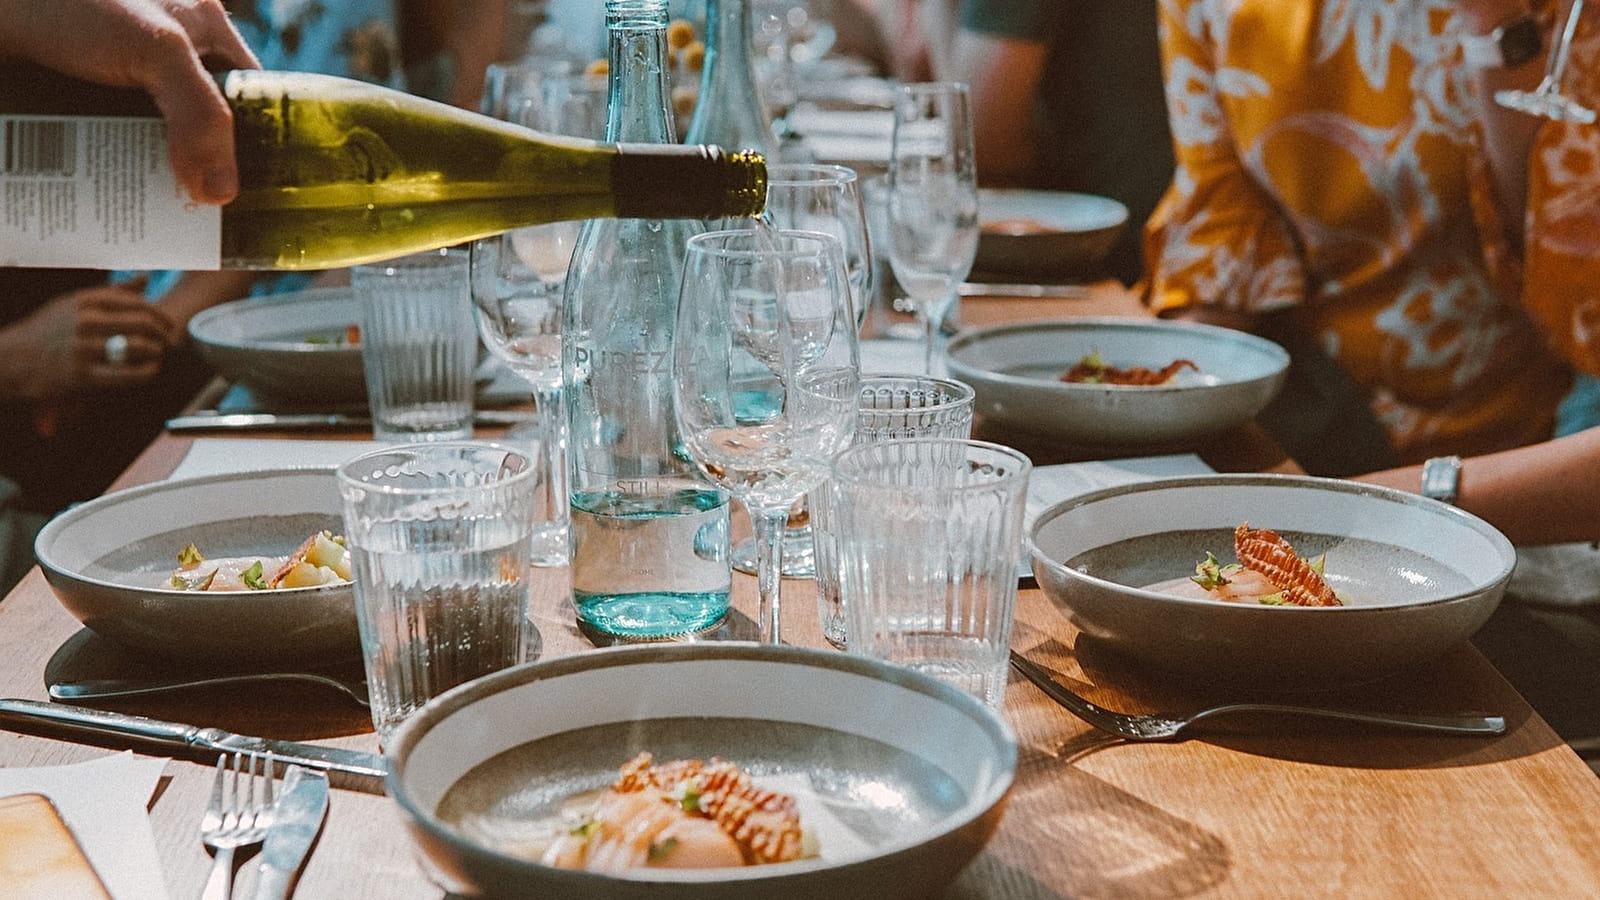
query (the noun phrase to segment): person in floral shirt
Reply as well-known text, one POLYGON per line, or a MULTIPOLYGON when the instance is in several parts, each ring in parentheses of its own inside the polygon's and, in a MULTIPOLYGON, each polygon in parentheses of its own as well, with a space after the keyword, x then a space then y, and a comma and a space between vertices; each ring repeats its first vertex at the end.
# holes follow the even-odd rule
MULTIPOLYGON (((1465 60, 1463 39, 1476 23, 1458 7, 1494 5, 1489 0, 1163 0, 1161 25, 1166 82, 1177 161, 1176 178, 1146 228, 1147 300, 1155 311, 1252 329, 1271 320, 1326 354, 1349 381, 1401 464, 1443 454, 1481 454, 1547 439, 1570 375, 1524 304, 1514 190, 1485 140, 1485 85, 1500 77, 1538 81, 1543 54, 1502 76, 1485 76, 1465 60)), ((1297 435, 1301 447, 1335 447, 1360 428, 1351 416, 1322 417, 1307 403, 1282 415, 1320 424, 1318 433, 1297 435)), ((1352 466, 1384 456, 1357 456, 1352 466)))

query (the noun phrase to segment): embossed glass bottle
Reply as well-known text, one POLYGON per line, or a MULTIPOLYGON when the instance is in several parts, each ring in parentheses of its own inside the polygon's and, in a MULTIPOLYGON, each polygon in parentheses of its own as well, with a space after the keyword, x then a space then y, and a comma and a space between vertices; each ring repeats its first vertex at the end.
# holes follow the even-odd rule
MULTIPOLYGON (((577 243, 566 285, 562 368, 569 397, 573 599, 580 626, 597 639, 654 640, 705 630, 718 624, 727 613, 730 587, 728 497, 700 479, 685 455, 674 420, 670 377, 673 324, 686 244, 704 225, 688 220, 617 219, 588 221, 577 243)), ((665 0, 606 0, 610 68, 607 141, 673 143, 674 137, 667 88, 665 0)))
POLYGON ((691 144, 717 144, 729 150, 747 149, 759 151, 770 160, 777 158, 778 145, 766 104, 760 94, 750 50, 751 18, 751 0, 706 0, 706 53, 698 97, 685 137, 685 142, 691 144))

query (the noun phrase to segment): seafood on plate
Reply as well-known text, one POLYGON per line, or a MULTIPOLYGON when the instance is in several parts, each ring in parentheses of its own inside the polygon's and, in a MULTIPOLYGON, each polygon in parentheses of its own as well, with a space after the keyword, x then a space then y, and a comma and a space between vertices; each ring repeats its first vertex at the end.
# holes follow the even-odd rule
POLYGON ((621 767, 617 780, 589 802, 588 796, 570 809, 564 832, 545 849, 541 862, 556 867, 614 872, 643 867, 672 868, 719 868, 785 862, 816 855, 815 839, 802 829, 797 802, 792 795, 760 787, 741 767, 720 758, 676 760, 659 764, 645 751, 621 767))
POLYGON ((1108 364, 1097 349, 1088 354, 1060 376, 1060 380, 1068 383, 1155 386, 1167 384, 1185 370, 1198 372, 1199 368, 1193 361, 1186 359, 1176 359, 1158 369, 1137 366, 1131 367, 1119 367, 1108 364))
POLYGON ((1324 579, 1324 557, 1309 561, 1299 556, 1287 540, 1270 529, 1253 529, 1245 522, 1235 528, 1234 540, 1237 563, 1222 564, 1211 551, 1195 568, 1195 575, 1166 584, 1153 586, 1154 590, 1197 598, 1262 604, 1324 607, 1343 606, 1344 602, 1324 579))
POLYGON ((206 558, 194 543, 187 544, 177 556, 179 567, 170 574, 168 586, 185 591, 245 591, 308 587, 330 584, 348 583, 352 580, 350 555, 342 537, 323 530, 310 536, 288 557, 252 556, 206 558))

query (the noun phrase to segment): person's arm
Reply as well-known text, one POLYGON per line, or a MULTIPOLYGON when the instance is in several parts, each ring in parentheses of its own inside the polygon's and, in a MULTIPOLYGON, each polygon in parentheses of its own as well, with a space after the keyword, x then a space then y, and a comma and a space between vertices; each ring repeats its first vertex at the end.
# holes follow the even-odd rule
POLYGON ((205 65, 208 60, 232 68, 259 68, 259 63, 229 22, 221 0, 0 0, 0 55, 27 58, 68 75, 116 87, 137 87, 148 91, 168 124, 171 162, 181 184, 196 201, 211 203, 231 201, 238 189, 231 111, 205 65))
POLYGON ((172 323, 180 335, 186 332, 187 323, 192 316, 212 306, 246 296, 261 273, 244 270, 222 270, 218 271, 186 271, 154 306, 172 323))
POLYGON ((942 79, 969 83, 979 178, 985 184, 1006 183, 1026 174, 1035 159, 1034 114, 1048 48, 1043 41, 986 33, 964 25, 954 37, 948 71, 939 74, 942 79))
MULTIPOLYGON (((1304 302, 1308 289, 1304 264, 1288 226, 1264 189, 1244 167, 1216 83, 1219 62, 1203 17, 1193 14, 1199 0, 1161 4, 1160 33, 1176 162, 1175 180, 1145 227, 1145 256, 1149 270, 1145 299, 1152 310, 1164 316, 1198 318, 1235 327, 1248 327, 1256 315, 1304 302)), ((1242 84, 1269 74, 1234 70, 1229 75, 1242 84)))
MULTIPOLYGON (((1600 540, 1600 428, 1592 428, 1574 435, 1501 452, 1463 460, 1455 505, 1490 522, 1518 546, 1600 540)), ((1410 466, 1359 476, 1356 480, 1419 493, 1422 466, 1410 466)))
POLYGON ((450 58, 454 78, 447 101, 465 109, 478 109, 482 92, 484 73, 488 65, 500 58, 509 16, 509 0, 408 0, 402 4, 402 16, 416 21, 408 21, 405 31, 415 34, 414 28, 424 29, 436 49, 450 58))

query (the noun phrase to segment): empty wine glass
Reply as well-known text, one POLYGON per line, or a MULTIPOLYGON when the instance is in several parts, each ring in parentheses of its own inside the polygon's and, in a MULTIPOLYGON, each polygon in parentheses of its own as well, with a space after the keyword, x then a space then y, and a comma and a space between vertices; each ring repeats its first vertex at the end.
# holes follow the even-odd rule
POLYGON ((826 478, 831 458, 850 441, 854 431, 859 380, 859 351, 851 296, 839 241, 829 234, 759 229, 707 232, 689 240, 674 337, 675 412, 687 452, 705 476, 744 504, 755 529, 758 553, 759 626, 764 642, 779 643, 780 572, 784 525, 792 505, 826 478))
MULTIPOLYGON (((765 219, 770 226, 784 230, 806 230, 830 234, 839 239, 843 250, 857 330, 863 325, 873 286, 873 268, 862 194, 855 171, 845 166, 817 164, 771 164, 768 168, 768 186, 765 219)), ((786 577, 806 578, 815 576, 814 546, 806 503, 802 500, 790 513, 782 544, 781 574, 786 577)), ((757 544, 752 538, 733 547, 731 562, 734 568, 753 575, 757 569, 757 544)))
MULTIPOLYGON (((486 346, 515 373, 530 382, 537 411, 537 470, 539 483, 532 540, 531 562, 539 566, 563 566, 569 562, 570 525, 561 336, 565 276, 581 222, 562 222, 523 228, 472 243, 472 295, 479 331, 486 346)), ((537 79, 525 75, 518 91, 502 90, 499 101, 484 101, 510 120, 551 133, 598 139, 603 134, 606 106, 604 77, 540 73, 537 79)))
POLYGON ((932 375, 941 322, 955 300, 958 286, 969 274, 975 257, 978 237, 978 202, 972 125, 966 84, 944 82, 901 85, 896 102, 887 193, 890 267, 923 324, 926 373, 932 375))
POLYGON ((1584 0, 1573 0, 1559 37, 1549 53, 1545 75, 1533 91, 1505 89, 1496 92, 1494 96, 1497 103, 1505 107, 1552 120, 1591 124, 1596 121, 1596 112, 1563 93, 1562 84, 1571 48, 1572 41, 1584 7, 1584 0))

